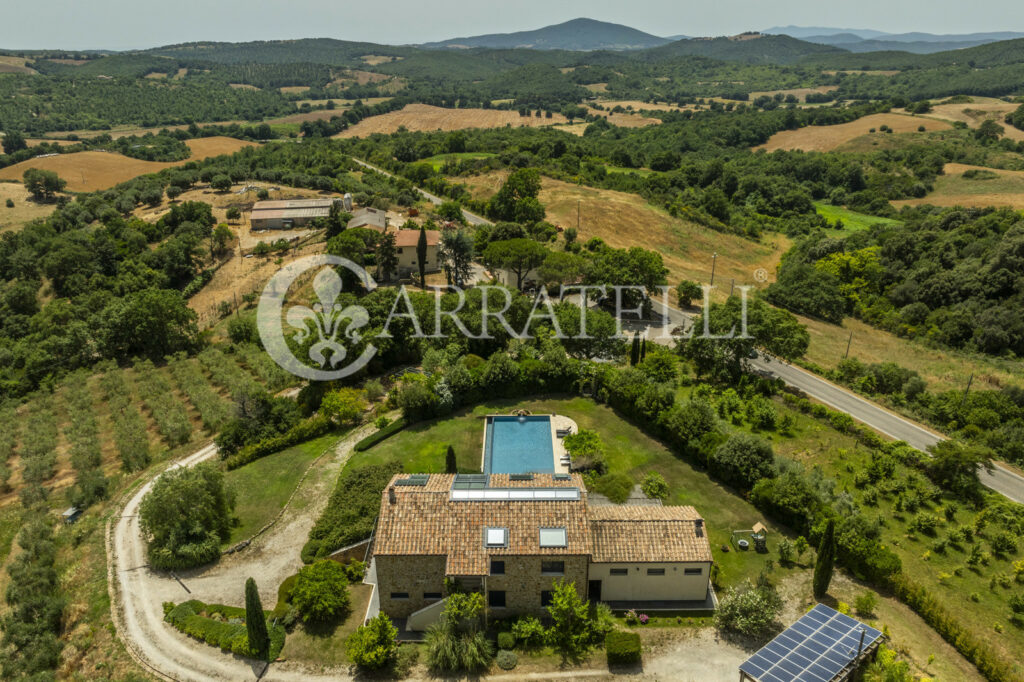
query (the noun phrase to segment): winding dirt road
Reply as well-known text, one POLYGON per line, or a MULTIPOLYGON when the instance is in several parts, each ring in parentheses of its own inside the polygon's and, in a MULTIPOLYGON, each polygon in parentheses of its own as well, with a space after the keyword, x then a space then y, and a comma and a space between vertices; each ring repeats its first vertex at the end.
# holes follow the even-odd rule
MULTIPOLYGON (((155 477, 131 494, 120 515, 112 516, 107 525, 108 584, 111 594, 113 618, 119 633, 134 658, 150 672, 164 678, 183 681, 202 680, 279 680, 283 682, 306 680, 350 680, 345 670, 314 672, 290 663, 266 664, 226 653, 185 636, 164 622, 162 604, 167 601, 180 602, 189 599, 244 606, 244 582, 249 575, 255 578, 265 604, 274 600, 280 582, 301 568, 300 551, 312 526, 326 505, 336 476, 352 452, 352 447, 376 428, 371 424, 355 430, 345 436, 325 458, 322 475, 310 475, 300 486, 294 502, 305 502, 298 512, 290 509, 279 522, 241 551, 224 557, 211 566, 175 574, 149 569, 146 558, 146 545, 139 523, 138 512, 142 500, 152 487, 155 477)), ((192 466, 217 456, 216 446, 209 445, 171 465, 167 470, 183 466, 192 466)))

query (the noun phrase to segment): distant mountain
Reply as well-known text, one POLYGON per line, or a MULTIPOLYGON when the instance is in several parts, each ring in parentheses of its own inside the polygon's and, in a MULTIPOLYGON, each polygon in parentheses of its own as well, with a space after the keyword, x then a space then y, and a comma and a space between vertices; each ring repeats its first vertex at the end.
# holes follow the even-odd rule
POLYGON ((729 37, 685 39, 644 51, 638 57, 652 61, 658 61, 683 56, 698 56, 730 61, 738 61, 751 63, 790 64, 812 56, 825 56, 847 53, 838 47, 803 41, 786 35, 768 35, 757 33, 746 33, 729 37))
POLYGON ((812 37, 831 36, 843 34, 850 34, 862 39, 872 39, 890 35, 884 32, 868 29, 854 29, 819 27, 803 27, 790 25, 783 27, 774 27, 765 30, 761 33, 776 35, 786 35, 800 39, 808 39, 812 37))
POLYGON ((966 34, 935 34, 916 32, 897 34, 885 34, 875 31, 856 30, 837 32, 833 29, 821 29, 821 33, 811 34, 809 28, 793 27, 780 27, 765 32, 774 34, 777 32, 810 42, 835 46, 857 53, 884 51, 903 51, 918 54, 927 54, 968 48, 991 43, 1023 37, 1023 33, 1007 32, 990 32, 966 34), (875 36, 865 35, 876 32, 875 36))
POLYGON ((529 48, 533 49, 586 51, 603 50, 638 50, 664 45, 671 40, 649 34, 627 26, 583 18, 579 18, 559 24, 528 31, 457 38, 421 45, 426 48, 529 48))

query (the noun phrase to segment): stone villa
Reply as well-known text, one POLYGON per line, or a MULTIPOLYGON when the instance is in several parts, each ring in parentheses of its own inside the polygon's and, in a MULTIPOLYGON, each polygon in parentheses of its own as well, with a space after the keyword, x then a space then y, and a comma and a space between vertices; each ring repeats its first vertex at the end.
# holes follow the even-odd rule
POLYGON ((384 491, 372 552, 380 610, 410 630, 422 630, 442 613, 447 580, 457 581, 461 588, 483 591, 492 614, 544 613, 555 580, 573 581, 582 598, 606 602, 614 608, 677 609, 712 609, 716 601, 710 585, 712 554, 702 518, 692 506, 591 504, 579 474, 549 473, 512 474, 397 474, 384 491))

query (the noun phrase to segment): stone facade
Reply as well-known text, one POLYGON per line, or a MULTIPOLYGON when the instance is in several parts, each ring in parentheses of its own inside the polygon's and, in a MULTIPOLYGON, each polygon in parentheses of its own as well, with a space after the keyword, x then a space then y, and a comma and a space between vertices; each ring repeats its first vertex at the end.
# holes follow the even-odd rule
POLYGON ((437 598, 427 598, 424 594, 444 594, 444 587, 446 556, 398 556, 376 555, 374 558, 381 611, 393 618, 406 618, 412 613, 438 600, 437 598), (408 598, 393 598, 392 593, 406 593, 408 598))
POLYGON ((586 598, 588 562, 590 557, 583 555, 531 556, 502 555, 495 554, 491 556, 492 561, 505 561, 505 575, 490 575, 485 578, 486 592, 491 593, 497 591, 505 591, 505 608, 490 608, 490 612, 496 617, 501 617, 505 614, 531 613, 537 615, 542 615, 546 613, 542 605, 541 592, 553 590, 554 582, 563 579, 574 583, 581 598, 586 598), (564 574, 549 574, 542 572, 542 562, 558 561, 564 563, 564 574))

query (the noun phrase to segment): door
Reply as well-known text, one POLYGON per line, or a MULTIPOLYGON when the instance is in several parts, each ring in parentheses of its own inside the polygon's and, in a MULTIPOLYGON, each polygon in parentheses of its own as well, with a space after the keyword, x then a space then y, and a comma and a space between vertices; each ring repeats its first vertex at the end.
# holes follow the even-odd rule
POLYGON ((602 580, 588 580, 588 600, 596 602, 601 600, 601 590, 602 580))

